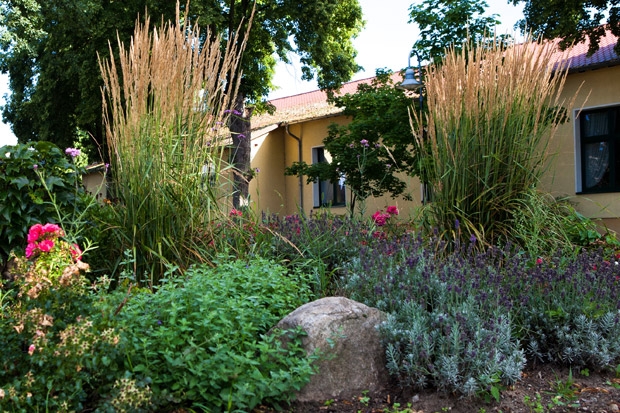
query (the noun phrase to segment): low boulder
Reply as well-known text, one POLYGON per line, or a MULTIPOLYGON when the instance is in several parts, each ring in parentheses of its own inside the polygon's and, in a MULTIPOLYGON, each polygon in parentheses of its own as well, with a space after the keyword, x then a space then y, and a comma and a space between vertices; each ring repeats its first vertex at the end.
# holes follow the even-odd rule
POLYGON ((309 355, 317 349, 322 356, 318 363, 319 371, 311 380, 296 396, 296 400, 303 402, 319 402, 331 399, 342 399, 360 396, 364 391, 375 392, 381 391, 387 382, 389 375, 385 366, 385 352, 381 345, 379 335, 376 326, 385 320, 385 315, 379 310, 343 297, 327 297, 305 304, 291 313, 279 322, 277 328, 289 329, 301 326, 308 334, 303 340, 303 345, 309 355))

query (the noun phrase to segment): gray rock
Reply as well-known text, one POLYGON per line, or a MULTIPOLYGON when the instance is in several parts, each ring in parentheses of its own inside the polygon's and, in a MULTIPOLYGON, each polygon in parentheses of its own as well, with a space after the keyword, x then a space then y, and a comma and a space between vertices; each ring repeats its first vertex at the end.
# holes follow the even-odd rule
POLYGON ((295 328, 300 325, 308 334, 303 341, 304 347, 309 355, 318 348, 323 356, 319 362, 319 372, 313 376, 311 380, 295 397, 300 401, 323 401, 336 398, 343 399, 362 395, 364 391, 374 392, 382 390, 388 381, 388 373, 385 364, 385 353, 380 343, 379 335, 375 327, 385 319, 385 315, 379 310, 343 297, 327 297, 301 306, 279 322, 277 327, 283 329, 295 328))

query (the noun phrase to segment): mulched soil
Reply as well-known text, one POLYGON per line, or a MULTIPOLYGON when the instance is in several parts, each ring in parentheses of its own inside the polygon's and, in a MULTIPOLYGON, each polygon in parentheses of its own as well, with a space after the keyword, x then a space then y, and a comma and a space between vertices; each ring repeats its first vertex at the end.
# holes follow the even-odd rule
MULTIPOLYGON (((482 398, 466 398, 429 389, 422 391, 415 391, 407 388, 403 389, 395 383, 389 383, 381 393, 360 395, 349 400, 330 400, 314 403, 294 403, 282 412, 289 413, 312 413, 316 412, 331 413, 432 413, 439 412, 466 413, 501 412, 505 413, 528 412, 620 412, 620 379, 616 377, 615 372, 590 372, 586 375, 572 370, 572 384, 570 378, 571 371, 567 368, 553 365, 528 366, 519 382, 510 388, 501 390, 499 403, 493 399, 487 402, 482 398)), ((260 406, 252 413, 272 413, 276 410, 268 406, 260 406)))

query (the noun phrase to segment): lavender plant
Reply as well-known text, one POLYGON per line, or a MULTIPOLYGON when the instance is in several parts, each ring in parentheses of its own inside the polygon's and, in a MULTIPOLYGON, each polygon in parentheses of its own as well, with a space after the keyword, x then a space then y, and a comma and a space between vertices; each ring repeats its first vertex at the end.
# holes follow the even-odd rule
POLYGON ((497 381, 511 383, 518 379, 527 354, 530 359, 603 369, 620 360, 620 266, 602 258, 601 252, 585 252, 569 257, 559 253, 546 259, 529 257, 523 250, 510 245, 478 251, 473 236, 468 245, 460 244, 459 237, 448 249, 442 241, 425 239, 407 234, 399 238, 378 241, 370 247, 360 249, 359 254, 345 265, 339 288, 349 297, 388 312, 391 316, 381 328, 390 371, 409 384, 422 387, 430 384, 441 389, 471 394, 486 390, 497 381))

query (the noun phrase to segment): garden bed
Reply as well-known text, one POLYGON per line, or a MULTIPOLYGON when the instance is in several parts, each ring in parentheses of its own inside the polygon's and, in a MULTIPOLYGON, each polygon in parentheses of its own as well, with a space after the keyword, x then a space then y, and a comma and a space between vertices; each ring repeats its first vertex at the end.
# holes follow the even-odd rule
MULTIPOLYGON (((529 366, 524 372, 521 380, 509 388, 501 390, 499 403, 489 395, 490 401, 483 397, 469 398, 429 389, 418 391, 408 388, 403 389, 396 383, 390 383, 384 392, 373 394, 362 394, 356 398, 344 400, 328 400, 321 403, 294 403, 284 412, 297 413, 325 412, 332 413, 358 412, 365 413, 398 413, 416 413, 453 412, 458 413, 481 412, 555 412, 576 411, 597 413, 620 411, 620 381, 613 371, 580 373, 571 371, 568 367, 551 364, 529 366)), ((267 406, 261 406, 253 411, 257 413, 271 413, 277 410, 267 406)))

